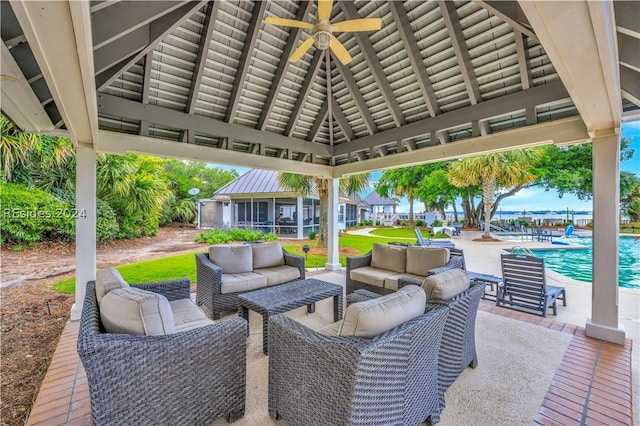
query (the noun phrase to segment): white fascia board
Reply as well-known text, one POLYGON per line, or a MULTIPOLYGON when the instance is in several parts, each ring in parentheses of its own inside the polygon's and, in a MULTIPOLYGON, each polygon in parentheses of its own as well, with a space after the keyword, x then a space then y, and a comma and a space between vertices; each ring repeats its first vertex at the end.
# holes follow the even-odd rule
POLYGON ((592 2, 582 0, 561 2, 549 1, 528 1, 520 0, 520 5, 583 119, 592 138, 613 132, 619 134, 621 119, 621 102, 615 21, 611 2, 602 1, 592 2))
POLYGON ((0 44, 0 52, 2 75, 1 90, 2 94, 1 103, 2 110, 14 121, 17 126, 25 131, 40 133, 53 130, 55 127, 51 121, 36 95, 3 41, 0 44))
MULTIPOLYGON (((85 75, 90 65, 80 65, 81 55, 77 49, 85 50, 91 44, 91 39, 81 41, 81 46, 77 45, 76 34, 79 40, 86 36, 87 29, 75 28, 71 8, 83 7, 78 5, 71 6, 69 1, 19 1, 11 0, 11 5, 54 99, 65 124, 76 142, 91 144, 97 131, 97 113, 92 128, 91 109, 87 104, 92 94, 85 95, 85 86, 92 83, 84 83, 84 78, 94 79, 92 75, 85 75)), ((84 59, 92 61, 92 56, 84 59)))
POLYGON ((449 160, 490 153, 552 144, 565 145, 582 143, 591 140, 585 125, 580 117, 575 117, 502 132, 419 149, 364 161, 334 166, 334 178, 340 178, 354 174, 401 167, 406 167, 426 163, 449 160))
POLYGON ((98 136, 97 151, 120 154, 132 152, 206 162, 210 163, 268 170, 282 171, 328 178, 332 178, 332 167, 328 166, 284 159, 266 157, 258 155, 236 152, 229 150, 179 142, 168 141, 155 138, 125 134, 100 130, 98 136))

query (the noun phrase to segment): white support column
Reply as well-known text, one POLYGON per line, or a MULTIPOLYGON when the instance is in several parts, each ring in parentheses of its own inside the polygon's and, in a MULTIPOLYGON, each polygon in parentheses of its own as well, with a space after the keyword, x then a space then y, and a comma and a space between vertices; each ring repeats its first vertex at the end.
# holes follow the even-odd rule
POLYGON ((96 155, 95 148, 78 142, 77 148, 76 183, 76 207, 78 214, 76 221, 76 279, 75 302, 71 310, 71 320, 79 320, 86 292, 86 282, 95 280, 96 274, 96 155))
POLYGON ((619 242, 619 175, 620 135, 614 135, 605 137, 593 139, 593 255, 592 308, 592 317, 587 319, 586 328, 586 335, 592 337, 623 345, 625 341, 625 330, 618 322, 618 264, 619 242))
POLYGON ((304 234, 303 221, 303 203, 304 197, 300 196, 297 196, 296 201, 297 205, 296 210, 296 216, 295 220, 297 224, 296 231, 296 238, 302 239, 304 234))
POLYGON ((331 179, 328 187, 329 191, 328 209, 327 220, 327 262, 325 266, 325 270, 334 271, 342 269, 339 260, 339 245, 338 212, 339 190, 339 179, 331 179))

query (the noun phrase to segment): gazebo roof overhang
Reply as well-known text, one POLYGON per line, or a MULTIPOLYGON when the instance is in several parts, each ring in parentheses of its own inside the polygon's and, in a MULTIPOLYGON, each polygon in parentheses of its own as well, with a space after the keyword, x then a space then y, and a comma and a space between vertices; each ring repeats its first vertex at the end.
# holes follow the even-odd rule
POLYGON ((439 1, 429 2, 335 1, 331 22, 364 17, 382 17, 381 31, 336 34, 354 58, 347 66, 314 47, 296 63, 286 61, 291 53, 310 33, 263 23, 267 15, 315 22, 316 2, 280 1, 262 2, 240 1, 87 1, 2 2, 2 111, 24 130, 72 136, 76 143, 92 145, 98 151, 120 153, 132 151, 219 163, 332 177, 548 143, 570 144, 619 133, 622 119, 640 119, 640 6, 634 2, 549 2, 439 1), (328 101, 328 80, 332 89, 328 101))

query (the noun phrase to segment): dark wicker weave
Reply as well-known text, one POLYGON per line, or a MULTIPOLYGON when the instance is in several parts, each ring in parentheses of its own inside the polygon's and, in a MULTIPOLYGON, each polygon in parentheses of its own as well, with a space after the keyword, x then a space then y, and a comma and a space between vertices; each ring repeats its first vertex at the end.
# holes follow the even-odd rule
MULTIPOLYGON (((99 425, 204 425, 224 416, 230 422, 243 417, 245 409, 246 379, 246 339, 248 328, 246 319, 238 318, 171 335, 147 336, 107 333, 103 331, 96 297, 95 284, 92 280, 87 285, 80 326, 77 349, 88 379, 93 423, 99 425)), ((189 297, 190 283, 187 279, 140 286, 144 289, 163 294, 170 301, 189 297)))
MULTIPOLYGON (((346 288, 347 300, 351 302, 350 294, 359 289, 365 289, 381 295, 392 293, 395 291, 388 289, 351 279, 350 274, 351 271, 358 268, 370 266, 372 258, 372 250, 362 256, 352 256, 347 258, 346 281, 346 288)), ((452 269, 465 269, 464 255, 461 249, 450 249, 450 259, 448 263, 442 267, 431 269, 427 275, 432 275, 452 269)), ((421 286, 422 282, 406 277, 401 279, 411 280, 413 284, 421 286)))
POLYGON ((309 313, 315 312, 315 302, 328 298, 333 296, 334 322, 341 320, 343 316, 343 288, 339 285, 315 279, 306 279, 275 286, 269 287, 245 293, 239 296, 239 316, 249 320, 249 308, 262 315, 263 319, 263 353, 268 355, 268 330, 269 318, 273 315, 290 311, 299 307, 306 305, 309 313))
POLYGON ((446 308, 438 308, 372 339, 323 335, 283 315, 277 315, 271 318, 269 336, 269 415, 275 419, 282 417, 292 426, 301 425, 386 425, 417 425, 430 418, 439 419, 441 395, 437 370, 440 342, 448 311, 446 308))
MULTIPOLYGON (((222 312, 232 310, 237 310, 238 306, 238 297, 242 292, 221 294, 222 276, 221 268, 210 261, 207 253, 201 254, 196 254, 197 280, 196 301, 199 305, 203 305, 207 307, 211 313, 213 319, 219 319, 222 312)), ((283 249, 283 253, 286 265, 296 267, 300 270, 300 276, 296 280, 305 278, 305 261, 304 257, 290 254, 283 249)))
MULTIPOLYGON (((485 283, 472 283, 469 289, 449 300, 431 299, 427 301, 427 311, 442 306, 447 307, 450 311, 443 334, 439 362, 439 369, 443 398, 441 402, 442 409, 444 409, 444 393, 468 365, 475 369, 478 364, 475 341, 475 325, 479 303, 484 293, 485 283)), ((379 296, 365 290, 357 290, 353 301, 363 301, 379 296)), ((399 288, 411 284, 416 285, 415 280, 401 278, 398 282, 399 288)), ((434 417, 434 423, 440 420, 434 417)))

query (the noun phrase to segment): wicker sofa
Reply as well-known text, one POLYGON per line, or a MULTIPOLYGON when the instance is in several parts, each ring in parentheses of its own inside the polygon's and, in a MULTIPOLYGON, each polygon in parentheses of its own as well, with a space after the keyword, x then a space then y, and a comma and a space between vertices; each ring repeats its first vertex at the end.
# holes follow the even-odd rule
POLYGON ((423 247, 417 246, 409 247, 398 245, 375 243, 371 251, 361 256, 352 256, 347 258, 346 281, 346 292, 348 300, 350 294, 360 289, 364 289, 380 294, 388 294, 397 290, 399 279, 411 279, 419 286, 426 276, 431 275, 455 268, 464 269, 464 258, 461 250, 437 247, 423 247))
MULTIPOLYGON (((274 419, 283 418, 293 425, 417 425, 428 419, 438 422, 440 416, 442 395, 439 384, 438 361, 441 338, 448 312, 447 307, 437 307, 424 314, 425 298, 423 293, 422 305, 415 317, 373 337, 366 333, 380 326, 379 321, 397 315, 380 315, 381 311, 402 309, 402 305, 375 307, 369 318, 374 324, 366 328, 364 337, 354 329, 353 322, 349 327, 350 310, 361 304, 350 305, 341 324, 337 328, 332 325, 315 331, 283 315, 272 316, 269 327, 269 414, 274 419), (343 334, 345 328, 349 328, 349 333, 343 334)), ((354 312, 358 325, 362 324, 363 311, 372 308, 370 301, 362 303, 369 305, 354 312)), ((395 297, 391 294, 379 298, 395 297)))
POLYGON ((304 257, 291 254, 284 250, 279 242, 272 243, 235 245, 221 245, 211 246, 208 253, 196 254, 197 282, 196 303, 207 307, 213 319, 219 319, 222 312, 238 309, 238 295, 257 289, 305 278, 305 261, 304 257))
POLYGON ((101 316, 95 282, 91 281, 87 285, 81 318, 77 349, 88 379, 93 424, 104 425, 147 424, 164 424, 181 425, 208 424, 217 418, 224 417, 230 422, 244 416, 246 393, 246 338, 248 330, 247 320, 236 318, 217 323, 208 320, 190 299, 190 281, 186 279, 135 286, 141 289, 164 296, 175 310, 176 318, 183 318, 175 328, 188 328, 188 330, 162 335, 138 335, 106 332, 101 316), (189 302, 200 314, 189 312, 189 302))

